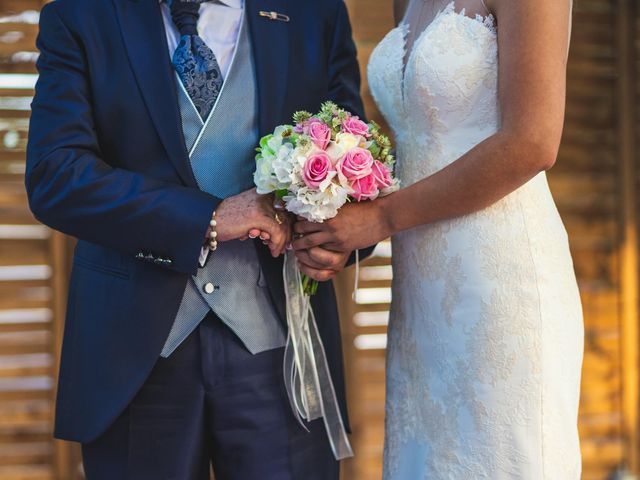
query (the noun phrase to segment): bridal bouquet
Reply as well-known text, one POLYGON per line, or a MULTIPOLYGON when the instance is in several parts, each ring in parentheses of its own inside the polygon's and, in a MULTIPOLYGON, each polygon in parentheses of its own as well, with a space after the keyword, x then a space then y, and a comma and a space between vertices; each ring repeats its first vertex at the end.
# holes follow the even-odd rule
MULTIPOLYGON (((331 102, 325 102, 317 114, 301 111, 294 114, 293 125, 278 126, 273 133, 262 138, 257 151, 254 179, 259 194, 275 193, 283 202, 287 211, 313 222, 322 222, 336 216, 340 208, 348 202, 370 201, 393 192, 399 188, 399 182, 393 176, 394 159, 389 138, 380 132, 379 126, 372 122, 368 124, 331 102)), ((285 385, 294 413, 303 426, 314 419, 322 417, 335 458, 339 460, 353 455, 341 416, 324 350, 311 306, 311 296, 317 291, 318 283, 301 274, 293 254, 286 253, 283 272, 285 286, 288 334, 284 361, 285 385)))
MULTIPOLYGON (((380 127, 372 121, 368 124, 331 102, 325 102, 317 115, 302 110, 294 114, 293 120, 295 124, 278 126, 273 133, 262 138, 256 158, 257 168, 253 177, 259 194, 275 193, 284 203, 287 211, 313 222, 322 222, 336 216, 340 208, 347 202, 372 200, 398 190, 399 182, 393 175, 394 158, 391 154, 391 144, 389 138, 380 132, 380 127)), ((303 286, 306 294, 315 294, 318 283, 303 277, 303 286)))

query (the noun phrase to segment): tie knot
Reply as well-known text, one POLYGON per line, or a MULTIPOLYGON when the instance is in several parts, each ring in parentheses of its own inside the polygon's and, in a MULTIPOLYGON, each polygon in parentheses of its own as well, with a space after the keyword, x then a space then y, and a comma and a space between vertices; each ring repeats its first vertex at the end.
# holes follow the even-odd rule
POLYGON ((200 4, 208 0, 173 0, 170 7, 172 19, 181 36, 188 35, 190 36, 197 35, 197 27, 199 15, 200 4))

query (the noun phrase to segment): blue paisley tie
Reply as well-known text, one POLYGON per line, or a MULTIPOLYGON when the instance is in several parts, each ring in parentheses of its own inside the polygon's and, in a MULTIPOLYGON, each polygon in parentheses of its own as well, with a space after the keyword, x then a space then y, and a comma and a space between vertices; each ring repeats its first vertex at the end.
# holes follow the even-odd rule
POLYGON ((174 54, 172 62, 176 71, 202 119, 206 121, 218 97, 223 85, 223 79, 220 67, 213 52, 198 35, 197 28, 199 17, 200 4, 211 0, 172 0, 170 8, 173 21, 181 36, 178 46, 174 54))

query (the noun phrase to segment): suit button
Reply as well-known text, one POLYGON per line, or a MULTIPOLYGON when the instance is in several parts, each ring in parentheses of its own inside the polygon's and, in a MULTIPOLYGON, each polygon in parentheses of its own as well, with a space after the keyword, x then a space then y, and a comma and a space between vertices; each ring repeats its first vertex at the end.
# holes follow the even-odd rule
POLYGON ((203 289, 206 294, 212 294, 215 290, 215 288, 213 284, 212 283, 208 283, 204 285, 203 289))

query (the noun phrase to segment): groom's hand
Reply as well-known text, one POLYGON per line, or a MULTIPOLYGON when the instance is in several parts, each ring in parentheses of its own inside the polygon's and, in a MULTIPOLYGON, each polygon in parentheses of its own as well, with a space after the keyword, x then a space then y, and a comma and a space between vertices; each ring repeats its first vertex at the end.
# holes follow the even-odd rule
POLYGON ((345 267, 349 258, 350 254, 330 251, 320 247, 314 247, 309 249, 296 251, 296 256, 298 260, 302 273, 313 279, 321 282, 330 280, 335 278, 345 267))

